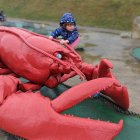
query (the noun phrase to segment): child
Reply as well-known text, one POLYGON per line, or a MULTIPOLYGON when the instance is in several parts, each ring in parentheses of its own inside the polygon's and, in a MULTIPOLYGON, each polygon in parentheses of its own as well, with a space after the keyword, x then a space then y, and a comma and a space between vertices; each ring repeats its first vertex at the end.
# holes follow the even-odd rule
POLYGON ((70 45, 73 48, 78 44, 79 40, 79 36, 78 31, 76 25, 75 19, 71 13, 66 13, 61 17, 60 22, 60 27, 54 30, 51 34, 51 36, 49 36, 49 39, 57 38, 58 36, 62 36, 62 39, 60 41, 61 44, 66 44, 66 43, 70 45))

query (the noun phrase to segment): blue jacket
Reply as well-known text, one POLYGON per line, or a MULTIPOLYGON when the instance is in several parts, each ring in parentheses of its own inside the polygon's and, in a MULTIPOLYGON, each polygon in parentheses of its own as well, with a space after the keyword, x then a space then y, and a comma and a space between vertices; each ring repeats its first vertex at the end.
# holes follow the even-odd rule
POLYGON ((78 31, 76 25, 75 28, 72 32, 71 30, 71 32, 66 30, 65 28, 61 27, 58 28, 54 30, 51 34, 52 37, 53 35, 53 38, 57 38, 58 36, 62 36, 62 39, 70 41, 69 42, 69 44, 73 43, 78 37, 79 36, 78 31))

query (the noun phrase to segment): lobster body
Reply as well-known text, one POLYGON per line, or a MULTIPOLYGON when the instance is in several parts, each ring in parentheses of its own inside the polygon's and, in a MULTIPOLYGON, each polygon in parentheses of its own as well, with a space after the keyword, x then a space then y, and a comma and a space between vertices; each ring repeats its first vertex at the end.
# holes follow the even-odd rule
MULTIPOLYGON (((70 66, 68 66, 72 64, 66 62, 67 58, 65 60, 61 61, 55 56, 59 53, 62 52, 62 54, 72 54, 71 57, 75 59, 75 64, 76 62, 80 63, 79 58, 77 62, 76 57, 78 56, 73 56, 73 54, 65 48, 64 48, 59 44, 50 40, 44 36, 33 33, 26 30, 13 27, 11 28, 5 27, 1 27, 0 30, 0 58, 3 64, 7 66, 12 71, 18 75, 19 75, 27 79, 32 82, 36 83, 37 84, 45 84, 45 83, 49 79, 50 75, 52 79, 53 76, 53 80, 58 80, 56 81, 58 85, 60 80, 61 82, 60 75, 64 75, 66 73, 70 73, 72 70, 70 66)), ((53 87, 57 85, 52 85, 53 87)))
POLYGON ((104 123, 96 121, 83 120, 79 118, 68 118, 57 114, 77 104, 83 100, 89 97, 98 92, 102 91, 102 93, 110 97, 116 103, 126 110, 128 109, 129 105, 129 99, 127 90, 125 86, 121 86, 118 82, 113 75, 110 70, 113 66, 111 62, 106 59, 102 60, 99 65, 94 66, 90 64, 84 63, 78 53, 67 45, 62 46, 57 40, 50 40, 45 36, 34 33, 27 30, 13 27, 0 27, 0 75, 5 75, 9 74, 11 76, 0 76, 1 87, 0 96, 0 120, 4 120, 0 122, 0 128, 11 133, 28 139, 35 140, 36 138, 39 140, 50 139, 54 139, 54 135, 55 133, 57 138, 62 140, 69 139, 88 139, 90 140, 95 139, 100 136, 99 140, 106 138, 107 139, 111 139, 115 137, 120 131, 123 125, 122 121, 118 124, 115 125, 111 123, 104 123), (45 85, 49 87, 54 87, 63 82, 78 74, 81 78, 89 81, 82 84, 74 87, 62 94, 51 102, 50 99, 46 99, 37 93, 37 95, 33 94, 32 95, 32 91, 24 93, 17 90, 24 90, 22 91, 32 90, 36 90, 45 85), (26 78, 30 82, 23 83, 15 77, 21 77, 26 78), (39 121, 34 116, 38 115, 39 110, 41 111, 41 115, 39 121), (61 131, 67 131, 67 137, 65 134, 61 135, 61 131), (51 129, 55 129, 57 131, 54 133, 50 132, 51 129), (34 135, 28 133, 33 131, 31 130, 34 129, 34 135), (40 131, 40 126, 45 130, 45 131, 40 131), (53 117, 46 118, 41 116, 51 116, 53 117), (30 106, 28 111, 28 107, 23 105, 25 104, 30 106), (22 113, 22 112, 26 111, 24 115, 22 113), (24 119, 20 120, 22 117, 22 114, 24 119), (11 127, 15 124, 15 128, 11 127), (76 137, 75 132, 78 132, 76 137), (56 119, 58 115, 60 118, 56 119), (11 119, 11 117, 15 118, 17 119, 11 119), (79 131, 81 134, 77 135, 79 131), (22 105, 20 106, 21 101, 22 101, 22 105), (43 110, 39 109, 40 106, 43 110), (30 118, 33 118, 33 122, 32 121, 30 118), (16 122, 21 125, 20 127, 16 122), (11 113, 9 118, 9 112, 11 113), (34 120, 37 120, 37 124, 34 120), (24 129, 22 134, 22 128, 24 129), (46 129, 48 132, 50 133, 46 133, 46 129), (23 98, 25 102, 21 99, 23 98), (36 112, 29 111, 32 110, 36 112), (7 121, 9 125, 8 127, 7 121), (15 111, 20 110, 22 111, 15 111))
MULTIPOLYGON (((109 69, 112 68, 112 63, 107 60, 101 61, 99 65, 94 67, 90 64, 84 63, 81 58, 74 50, 69 48, 69 46, 65 47, 56 42, 50 40, 46 37, 23 29, 12 27, 11 28, 7 27, 0 27, 0 59, 3 64, 12 72, 21 77, 25 78, 31 82, 39 85, 39 87, 45 85, 49 87, 54 87, 72 77, 78 74, 83 78, 87 80, 91 80, 96 78, 107 77, 115 78, 109 69), (57 58, 57 55, 61 55, 61 58, 57 58)), ((115 86, 107 90, 106 94, 112 98, 113 100, 117 99, 117 103, 121 106, 127 110, 129 106, 128 95, 126 88, 122 87, 118 83, 118 86, 115 86), (123 93, 125 98, 125 102, 120 98, 122 95, 123 93), (119 98, 116 98, 116 92, 119 97, 119 98)), ((29 84, 29 88, 23 87, 26 89, 31 89, 29 84)))
MULTIPOLYGON (((19 33, 19 29, 11 29, 11 30, 13 33, 9 32, 0 32, 1 39, 0 48, 0 57, 2 62, 6 65, 14 72, 19 75, 28 79, 36 83, 44 83, 48 77, 50 73, 50 71, 49 66, 54 62, 50 60, 48 61, 49 58, 48 57, 44 57, 44 55, 29 47, 28 46, 22 39, 18 37, 19 33), (14 33, 16 33, 17 35, 13 34, 14 33), (7 58, 7 59, 4 58, 8 57, 7 58), (18 70, 17 68, 18 66, 18 70)), ((42 50, 44 47, 44 51, 48 49, 47 48, 50 46, 45 46, 45 44, 47 44, 44 39, 37 37, 32 36, 24 31, 20 31, 20 37, 21 35, 24 40, 25 38, 29 41, 27 42, 32 42, 32 46, 33 45, 37 44, 38 41, 34 41, 37 39, 41 43, 40 45, 36 45, 36 47, 42 47, 42 50)))
POLYGON ((7 66, 15 73, 35 83, 42 84, 46 82, 46 81, 50 75, 51 71, 52 71, 51 66, 54 62, 54 60, 44 54, 42 54, 46 52, 49 53, 53 55, 54 51, 54 49, 57 50, 59 50, 61 46, 59 45, 56 46, 54 42, 53 42, 48 39, 38 36, 36 36, 32 34, 29 32, 19 29, 15 28, 7 29, 7 27, 3 27, 0 31, 0 57, 2 62, 7 66), (42 52, 39 52, 40 48, 42 52), (29 47, 29 46, 33 46, 34 47, 29 47), (26 38, 26 42, 25 40, 26 38))

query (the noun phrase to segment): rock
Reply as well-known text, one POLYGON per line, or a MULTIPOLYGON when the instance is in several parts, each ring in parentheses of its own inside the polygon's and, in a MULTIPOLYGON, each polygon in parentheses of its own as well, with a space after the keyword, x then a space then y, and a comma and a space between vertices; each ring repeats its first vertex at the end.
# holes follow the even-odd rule
POLYGON ((139 16, 135 18, 133 22, 133 29, 132 34, 132 38, 139 39, 140 39, 140 16, 139 16))
POLYGON ((132 33, 130 32, 124 32, 119 35, 123 38, 132 38, 132 33))

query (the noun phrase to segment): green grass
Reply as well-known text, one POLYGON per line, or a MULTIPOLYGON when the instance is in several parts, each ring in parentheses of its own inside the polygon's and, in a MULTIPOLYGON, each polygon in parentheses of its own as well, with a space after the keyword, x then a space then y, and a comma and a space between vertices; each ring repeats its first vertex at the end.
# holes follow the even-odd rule
POLYGON ((89 26, 100 27, 116 29, 125 30, 131 30, 134 17, 140 15, 140 1, 138 0, 85 0, 87 1, 79 0, 28 0, 0 0, 0 9, 3 9, 8 17, 22 18, 35 20, 48 21, 53 21, 58 22, 63 13, 68 12, 72 12, 75 17, 76 17, 77 23, 79 25, 89 26))

